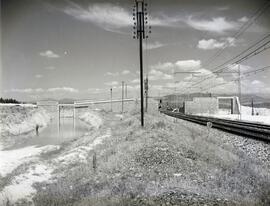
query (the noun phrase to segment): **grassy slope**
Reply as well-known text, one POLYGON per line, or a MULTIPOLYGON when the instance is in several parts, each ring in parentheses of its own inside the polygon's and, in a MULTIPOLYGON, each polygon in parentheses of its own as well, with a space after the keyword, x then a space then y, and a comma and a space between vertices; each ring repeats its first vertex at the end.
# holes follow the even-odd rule
MULTIPOLYGON (((101 135, 111 127, 112 136, 89 152, 85 161, 76 161, 69 164, 57 164, 58 168, 55 172, 55 184, 36 184, 38 192, 34 199, 35 205, 170 205, 265 205, 269 203, 270 189, 269 162, 259 161, 226 141, 225 133, 214 130, 209 134, 200 126, 178 120, 177 124, 167 117, 153 113, 146 115, 146 127, 141 129, 139 120, 141 116, 135 111, 125 114, 123 120, 118 115, 101 113, 104 119, 104 124, 95 135, 101 135)), ((69 143, 63 147, 67 150, 90 144, 94 140, 90 137, 85 137, 69 143)), ((44 158, 53 159, 62 154, 54 153, 44 158)))
POLYGON ((50 116, 49 115, 45 110, 38 108, 32 107, 10 106, 0 106, 0 146, 2 143, 4 147, 7 147, 12 145, 16 142, 20 141, 20 139, 28 137, 23 136, 34 131, 37 124, 41 127, 41 128, 46 126, 50 120, 50 116))

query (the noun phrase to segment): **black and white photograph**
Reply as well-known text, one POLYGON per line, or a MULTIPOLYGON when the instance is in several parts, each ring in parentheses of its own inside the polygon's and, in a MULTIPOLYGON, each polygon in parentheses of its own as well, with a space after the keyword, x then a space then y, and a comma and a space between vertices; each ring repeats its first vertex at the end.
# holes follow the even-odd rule
POLYGON ((270 206, 270 0, 0 0, 0 206, 270 206))

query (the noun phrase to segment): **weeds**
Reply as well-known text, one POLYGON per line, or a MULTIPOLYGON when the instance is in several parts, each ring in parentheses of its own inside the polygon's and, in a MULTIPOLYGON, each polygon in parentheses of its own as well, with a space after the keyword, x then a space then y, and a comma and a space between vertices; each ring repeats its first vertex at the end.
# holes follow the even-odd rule
POLYGON ((97 161, 96 152, 94 152, 92 160, 92 166, 94 170, 94 172, 96 172, 97 166, 97 161))
POLYGON ((239 156, 237 150, 231 146, 224 146, 218 133, 213 130, 208 134, 183 125, 181 121, 176 124, 157 115, 147 114, 148 123, 144 129, 139 128, 139 114, 135 110, 126 114, 123 120, 115 123, 105 122, 106 126, 110 127, 113 123, 114 129, 112 137, 102 145, 96 148, 94 152, 90 152, 87 164, 78 164, 63 171, 56 183, 47 185, 41 184, 37 185, 38 192, 34 199, 37 206, 54 205, 71 205, 80 206, 89 205, 93 206, 114 205, 216 205, 266 205, 269 201, 269 190, 264 182, 269 182, 269 177, 263 175, 266 171, 246 156, 239 156), (42 186, 46 186, 46 190, 42 190, 42 186), (259 168, 257 172, 252 168, 259 168))

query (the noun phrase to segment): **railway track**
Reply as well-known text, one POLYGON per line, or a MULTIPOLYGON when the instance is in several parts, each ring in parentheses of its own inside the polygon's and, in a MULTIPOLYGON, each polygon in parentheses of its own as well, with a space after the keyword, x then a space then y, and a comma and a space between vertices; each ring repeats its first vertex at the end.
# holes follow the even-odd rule
POLYGON ((187 115, 182 113, 178 113, 165 110, 162 110, 161 113, 163 113, 169 116, 181 119, 199 124, 207 126, 207 123, 210 122, 212 123, 212 127, 215 128, 231 133, 251 138, 259 140, 270 143, 270 125, 261 124, 257 123, 253 123, 245 121, 241 121, 224 119, 218 118, 201 116, 193 115, 187 115))

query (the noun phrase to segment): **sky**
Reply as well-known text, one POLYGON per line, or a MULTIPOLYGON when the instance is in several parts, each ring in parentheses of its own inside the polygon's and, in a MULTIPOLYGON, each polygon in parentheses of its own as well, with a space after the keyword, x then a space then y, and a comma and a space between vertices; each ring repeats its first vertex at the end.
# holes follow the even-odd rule
MULTIPOLYGON (((131 0, 73 0, 22 0, 1 0, 1 45, 0 96, 7 98, 15 98, 22 101, 34 101, 51 98, 56 99, 66 98, 87 99, 110 99, 110 88, 113 88, 113 96, 118 99, 121 95, 121 85, 123 80, 127 85, 129 97, 139 97, 139 43, 137 39, 133 39, 133 27, 132 10, 135 3, 131 0)), ((245 73, 265 67, 270 66, 269 49, 238 64, 228 66, 227 71, 232 73, 213 73, 216 67, 237 55, 262 38, 270 32, 270 6, 267 0, 203 0, 144 0, 147 4, 148 23, 151 27, 151 34, 147 25, 146 30, 150 37, 144 40, 144 75, 149 77, 149 96, 155 96, 176 93, 207 92, 216 93, 239 93, 238 68, 242 76, 240 83, 241 93, 270 93, 270 69, 247 75, 245 73), (251 20, 257 10, 262 8, 266 8, 256 20, 251 20), (238 36, 244 25, 251 25, 238 36), (193 85, 207 77, 209 78, 201 83, 193 85), (198 72, 192 74, 182 72, 198 72)))

